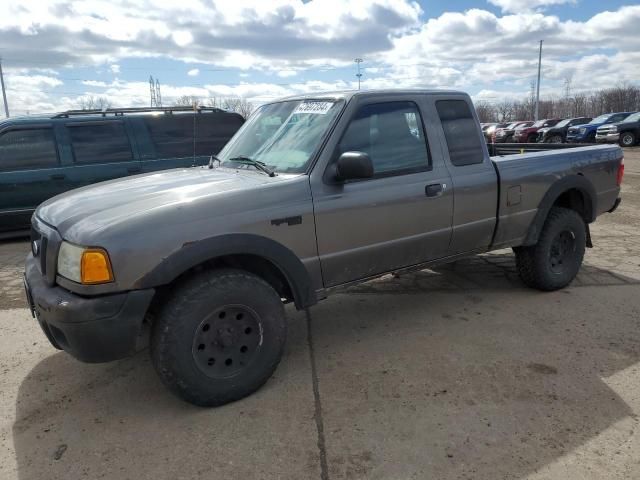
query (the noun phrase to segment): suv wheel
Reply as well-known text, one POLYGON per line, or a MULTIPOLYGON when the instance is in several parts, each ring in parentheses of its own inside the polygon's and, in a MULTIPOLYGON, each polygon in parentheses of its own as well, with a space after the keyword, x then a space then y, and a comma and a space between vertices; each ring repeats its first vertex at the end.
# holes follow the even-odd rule
POLYGON ((151 346, 152 362, 162 381, 170 390, 188 402, 202 406, 217 406, 245 397, 260 388, 270 377, 275 370, 281 358, 286 338, 286 321, 282 301, 274 289, 261 278, 240 270, 225 269, 204 272, 194 276, 178 287, 161 311, 152 329, 151 346))
POLYGON ((621 134, 620 139, 620 145, 624 147, 630 147, 636 144, 636 140, 635 136, 633 132, 625 132, 621 134))
POLYGON ((516 266, 520 277, 527 286, 545 291, 557 290, 566 286, 575 278, 582 264, 586 246, 586 228, 584 220, 576 211, 558 207, 553 207, 548 216, 536 245, 527 247, 518 247, 514 249, 516 256, 516 266))
POLYGON ((527 143, 536 143, 537 141, 537 134, 531 134, 533 135, 529 135, 527 139, 527 143))
POLYGON ((552 143, 556 144, 563 143, 563 137, 560 135, 556 135, 558 134, 551 136, 548 141, 548 143, 552 143))

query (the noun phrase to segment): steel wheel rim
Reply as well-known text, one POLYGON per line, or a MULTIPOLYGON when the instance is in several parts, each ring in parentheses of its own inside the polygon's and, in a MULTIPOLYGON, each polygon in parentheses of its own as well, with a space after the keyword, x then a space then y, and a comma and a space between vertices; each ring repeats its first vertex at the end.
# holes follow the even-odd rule
POLYGON ((626 134, 628 135, 623 135, 622 140, 623 145, 626 146, 631 146, 632 142, 632 138, 631 135, 630 135, 626 134))
POLYGON ((568 261, 572 259, 576 251, 576 235, 571 231, 565 230, 558 233, 552 241, 549 256, 549 266, 552 273, 556 274, 560 274, 564 272, 568 261))
POLYGON ((262 346, 263 334, 262 327, 256 312, 244 305, 235 304, 220 307, 204 318, 195 331, 192 349, 192 357, 198 369, 208 377, 216 379, 222 379, 234 376, 246 369, 256 358, 262 346))

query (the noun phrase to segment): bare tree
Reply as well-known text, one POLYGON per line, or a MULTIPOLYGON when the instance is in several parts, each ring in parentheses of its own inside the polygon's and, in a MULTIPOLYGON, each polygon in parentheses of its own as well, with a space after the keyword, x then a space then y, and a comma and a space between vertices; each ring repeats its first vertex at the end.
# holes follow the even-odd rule
POLYGON ((238 113, 244 118, 248 118, 255 109, 254 104, 246 99, 241 97, 230 97, 222 99, 222 108, 231 111, 238 113))
POLYGON ((494 121, 496 116, 494 107, 488 102, 480 100, 480 101, 475 102, 475 109, 479 119, 483 123, 488 123, 494 121))
POLYGON ((177 98, 175 102, 175 106, 200 106, 202 105, 202 101, 199 97, 190 95, 184 95, 182 96, 177 98))
POLYGON ((112 105, 108 98, 102 96, 96 97, 92 95, 88 95, 79 98, 80 109, 85 110, 105 110, 112 107, 112 105))

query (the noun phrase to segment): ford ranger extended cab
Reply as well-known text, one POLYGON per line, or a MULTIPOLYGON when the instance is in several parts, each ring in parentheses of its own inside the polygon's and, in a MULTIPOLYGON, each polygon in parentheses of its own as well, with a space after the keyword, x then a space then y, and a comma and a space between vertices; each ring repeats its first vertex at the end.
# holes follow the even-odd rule
POLYGON ((140 339, 148 338, 153 365, 166 386, 185 400, 210 407, 245 397, 266 382, 280 361, 287 333, 283 303, 293 302, 298 309, 306 309, 341 288, 390 273, 422 269, 481 252, 512 246, 523 284, 545 291, 560 289, 573 281, 581 265, 586 246, 591 246, 589 224, 618 206, 624 158, 620 147, 606 145, 490 158, 469 95, 451 91, 363 91, 295 96, 261 106, 208 166, 144 174, 81 188, 56 197, 39 206, 32 218, 32 251, 26 259, 25 286, 32 313, 53 345, 86 362, 105 362, 133 354, 140 339))

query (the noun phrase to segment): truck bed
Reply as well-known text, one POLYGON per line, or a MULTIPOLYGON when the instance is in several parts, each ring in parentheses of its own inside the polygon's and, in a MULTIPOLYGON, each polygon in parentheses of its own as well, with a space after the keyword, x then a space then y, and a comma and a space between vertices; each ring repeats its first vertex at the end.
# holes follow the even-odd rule
POLYGON ((555 185, 575 183, 594 197, 594 206, 591 217, 586 221, 590 222, 598 215, 608 211, 614 206, 620 190, 617 184, 617 174, 618 166, 623 158, 623 149, 613 145, 603 145, 499 156, 491 157, 499 179, 498 222, 492 248, 521 245, 525 243, 530 232, 530 225, 534 226, 539 210, 545 207, 544 199, 552 190, 555 185))

